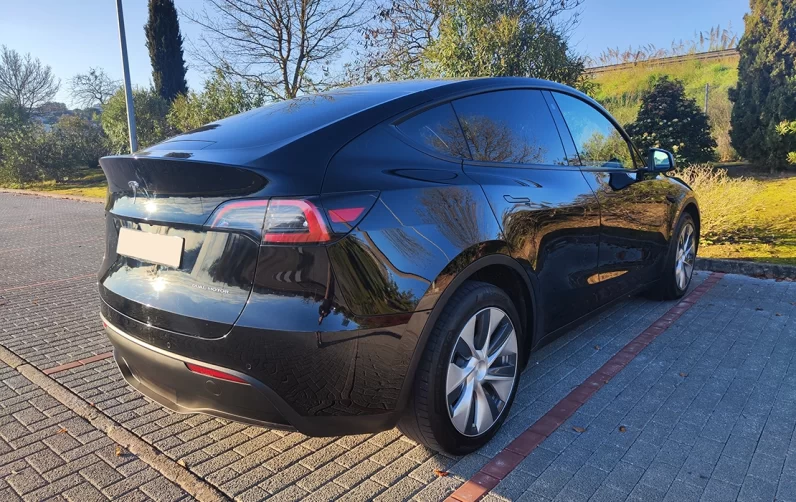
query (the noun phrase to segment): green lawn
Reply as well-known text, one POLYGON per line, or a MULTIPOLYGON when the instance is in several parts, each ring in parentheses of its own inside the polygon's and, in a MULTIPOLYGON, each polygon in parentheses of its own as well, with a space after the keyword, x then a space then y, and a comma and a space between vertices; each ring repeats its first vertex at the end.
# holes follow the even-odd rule
POLYGON ((69 180, 59 183, 51 180, 47 181, 28 183, 21 185, 13 185, 3 186, 7 188, 21 189, 40 192, 49 192, 55 194, 80 196, 93 198, 104 199, 106 195, 107 181, 101 169, 96 169, 84 170, 69 178, 69 180))

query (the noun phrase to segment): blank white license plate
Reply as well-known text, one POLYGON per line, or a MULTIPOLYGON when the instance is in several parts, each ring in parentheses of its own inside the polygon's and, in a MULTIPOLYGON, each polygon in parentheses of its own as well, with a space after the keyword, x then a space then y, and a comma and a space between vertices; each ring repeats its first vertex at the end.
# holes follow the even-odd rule
POLYGON ((176 268, 180 265, 184 242, 182 237, 163 235, 137 231, 121 227, 118 239, 117 248, 118 254, 153 263, 165 265, 176 268))

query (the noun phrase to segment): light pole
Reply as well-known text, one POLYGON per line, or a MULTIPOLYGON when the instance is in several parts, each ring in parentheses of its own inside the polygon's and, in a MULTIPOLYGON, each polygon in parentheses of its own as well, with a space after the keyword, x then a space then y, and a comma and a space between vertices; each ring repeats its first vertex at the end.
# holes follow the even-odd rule
POLYGON ((118 25, 122 59, 127 113, 130 147, 131 153, 136 152, 138 148, 137 142, 135 120, 132 91, 131 87, 128 60, 122 4, 122 0, 116 0, 118 25))

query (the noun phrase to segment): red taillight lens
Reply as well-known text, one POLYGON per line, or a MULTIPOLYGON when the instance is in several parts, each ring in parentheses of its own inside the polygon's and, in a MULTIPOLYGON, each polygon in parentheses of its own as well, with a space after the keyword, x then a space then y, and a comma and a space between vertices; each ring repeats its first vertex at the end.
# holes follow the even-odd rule
POLYGON ((255 233, 259 238, 268 205, 268 200, 234 200, 225 203, 218 207, 210 219, 210 228, 222 230, 235 230, 255 233))
POLYGON ((233 382, 237 383, 248 384, 246 381, 234 375, 210 368, 205 367, 190 363, 186 363, 187 368, 192 372, 214 378, 233 382))
POLYGON ((272 199, 266 213, 263 231, 263 242, 270 243, 319 243, 328 242, 331 238, 321 211, 311 202, 307 200, 296 200, 272 199))

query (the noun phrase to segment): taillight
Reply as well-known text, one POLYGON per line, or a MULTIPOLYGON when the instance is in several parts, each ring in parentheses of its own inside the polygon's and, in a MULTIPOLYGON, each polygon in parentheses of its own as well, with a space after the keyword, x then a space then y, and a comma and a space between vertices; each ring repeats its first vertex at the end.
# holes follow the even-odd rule
POLYGON ((323 207, 327 214, 331 229, 331 233, 337 237, 344 235, 351 231, 364 217, 370 210, 378 198, 378 192, 360 192, 350 193, 346 193, 328 194, 321 197, 323 207))
POLYGON ((237 383, 248 384, 245 380, 235 375, 218 370, 194 364, 190 363, 186 363, 187 368, 194 373, 200 374, 214 378, 237 383))
POLYGON ((302 244, 325 243, 343 236, 352 230, 370 210, 378 198, 378 192, 355 192, 323 195, 320 200, 316 197, 296 199, 242 199, 229 201, 220 205, 212 214, 205 225, 209 230, 245 232, 265 244, 302 244))
POLYGON ((266 212, 268 205, 268 200, 251 200, 235 200, 227 202, 218 207, 211 217, 209 225, 211 229, 244 231, 254 234, 259 238, 261 233, 266 212))
POLYGON ((307 200, 272 199, 267 211, 263 228, 263 242, 270 243, 321 243, 330 241, 330 235, 322 214, 316 205, 307 200))

